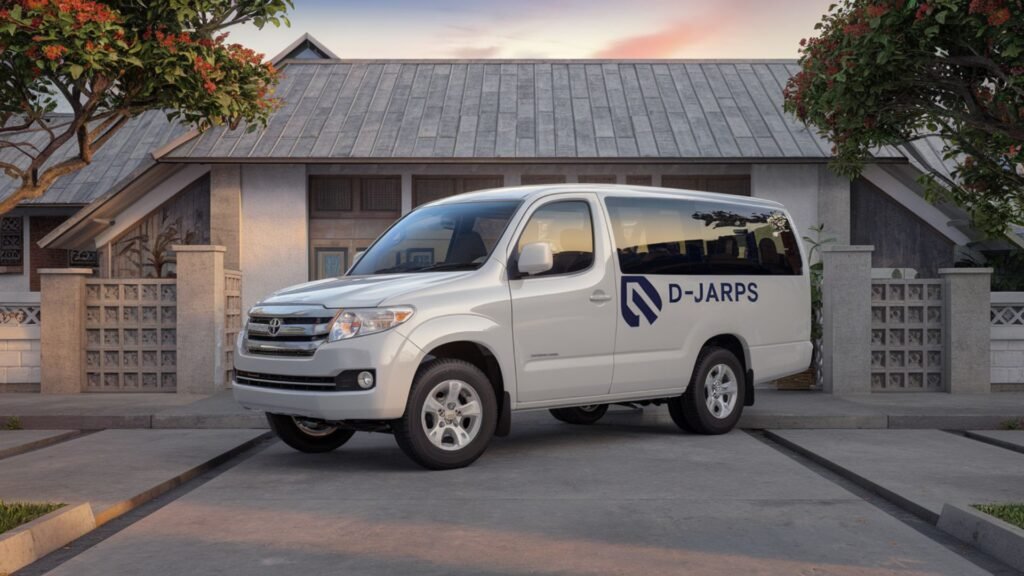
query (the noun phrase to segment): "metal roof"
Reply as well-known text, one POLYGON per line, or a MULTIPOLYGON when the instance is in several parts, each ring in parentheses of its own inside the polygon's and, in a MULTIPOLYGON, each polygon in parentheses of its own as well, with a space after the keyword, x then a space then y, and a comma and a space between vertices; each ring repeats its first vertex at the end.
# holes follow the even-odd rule
MULTIPOLYGON (((154 149, 185 133, 187 129, 168 120, 163 112, 151 111, 129 120, 95 155, 91 163, 80 170, 58 179, 43 196, 22 202, 21 205, 82 205, 90 203, 124 180, 138 174, 154 163, 151 153, 154 149)), ((0 173, 0 198, 5 198, 17 188, 18 182, 0 173)), ((73 140, 61 148, 48 165, 63 161, 78 150, 73 140)), ((26 164, 26 158, 12 149, 0 150, 0 160, 22 165, 26 164)), ((36 145, 45 145, 47 136, 44 132, 35 132, 27 140, 36 145)))
MULTIPOLYGON (((386 60, 288 60, 276 96, 284 101, 265 127, 250 132, 216 127, 178 146, 158 153, 159 161, 265 161, 304 159, 308 161, 497 160, 649 159, 710 161, 768 159, 825 161, 830 155, 830 145, 782 110, 782 91, 787 79, 799 69, 793 60, 713 61, 480 60, 410 61, 386 60)), ((876 154, 880 158, 903 159, 897 151, 889 147, 876 154)))

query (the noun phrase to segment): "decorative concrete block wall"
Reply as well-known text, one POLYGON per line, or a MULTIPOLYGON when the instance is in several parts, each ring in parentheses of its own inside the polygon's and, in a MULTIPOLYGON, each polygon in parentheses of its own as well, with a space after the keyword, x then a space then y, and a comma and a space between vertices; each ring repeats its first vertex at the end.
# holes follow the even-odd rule
POLYGON ((7 293, 0 305, 0 389, 11 391, 27 391, 37 389, 40 378, 40 293, 7 293))
POLYGON ((943 319, 942 280, 872 280, 871 323, 871 392, 938 391, 944 390, 943 373, 943 319))
POLYGON ((991 339, 990 349, 991 367, 991 382, 994 390, 1024 390, 1024 292, 998 292, 991 295, 990 321, 991 339))

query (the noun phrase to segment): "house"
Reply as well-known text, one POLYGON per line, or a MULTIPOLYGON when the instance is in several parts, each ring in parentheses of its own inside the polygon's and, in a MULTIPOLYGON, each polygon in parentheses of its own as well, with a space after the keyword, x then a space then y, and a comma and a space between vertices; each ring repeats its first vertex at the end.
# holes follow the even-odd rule
MULTIPOLYGON (((273 290, 292 284, 343 273, 354 257, 394 220, 419 205, 442 197, 490 187, 564 182, 621 183, 704 190, 774 199, 787 205, 801 229, 823 223, 826 235, 844 244, 874 244, 873 265, 878 268, 912 268, 925 277, 954 262, 956 250, 979 239, 957 207, 927 203, 915 179, 923 171, 948 171, 933 141, 879 150, 862 176, 852 182, 829 171, 830 145, 782 110, 782 87, 798 67, 793 60, 635 61, 563 60, 346 60, 337 57, 310 36, 303 36, 276 58, 284 73, 276 94, 284 103, 265 127, 253 131, 214 128, 200 134, 167 122, 159 112, 137 117, 85 170, 61 179, 43 198, 23 204, 0 224, 7 267, 0 276, 0 293, 38 290, 35 270, 44 265, 92 266, 102 277, 141 277, 173 274, 174 262, 166 248, 173 244, 225 245, 225 267, 243 272, 242 310, 273 290)), ((12 187, 10 181, 0 181, 0 197, 12 187)))

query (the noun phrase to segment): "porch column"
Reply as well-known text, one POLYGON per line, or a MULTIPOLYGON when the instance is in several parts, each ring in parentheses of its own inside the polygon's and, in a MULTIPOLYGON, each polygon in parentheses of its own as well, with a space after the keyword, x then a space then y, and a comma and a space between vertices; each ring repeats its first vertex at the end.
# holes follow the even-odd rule
POLYGON ((85 322, 85 280, 93 273, 89 268, 67 268, 63 269, 39 269, 41 284, 40 308, 42 319, 40 323, 41 372, 40 391, 44 394, 76 394, 82 392, 84 372, 85 322))
MULTIPOLYGON (((835 238, 837 244, 848 244, 851 240, 851 182, 848 178, 836 175, 827 165, 819 166, 818 201, 818 215, 819 223, 824 225, 823 238, 835 238)), ((818 223, 809 223, 805 227, 812 226, 818 223)))
POLYGON ((873 246, 847 246, 831 245, 822 250, 823 272, 823 306, 822 310, 823 334, 823 390, 834 395, 870 393, 871 295, 871 257, 873 246))
POLYGON ((227 269, 240 270, 241 198, 241 167, 237 165, 229 165, 213 164, 210 169, 210 244, 225 246, 224 264, 227 269))
POLYGON ((938 271, 943 283, 944 378, 946 390, 951 393, 989 393, 991 389, 991 361, 990 352, 991 332, 990 313, 991 307, 990 278, 993 270, 989 268, 945 268, 938 271))
POLYGON ((226 305, 224 263, 226 248, 222 246, 189 246, 177 245, 172 247, 177 259, 177 318, 176 323, 177 345, 177 393, 210 394, 225 389, 225 309, 226 305))

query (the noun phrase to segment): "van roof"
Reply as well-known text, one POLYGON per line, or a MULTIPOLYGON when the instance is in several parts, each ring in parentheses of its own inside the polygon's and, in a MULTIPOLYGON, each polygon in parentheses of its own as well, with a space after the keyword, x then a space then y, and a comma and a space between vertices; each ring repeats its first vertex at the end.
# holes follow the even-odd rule
POLYGON ((629 185, 605 184, 546 184, 512 187, 496 188, 466 193, 442 199, 429 203, 435 205, 484 200, 534 200, 538 198, 565 193, 580 192, 596 192, 624 196, 647 197, 662 197, 669 196, 678 198, 722 201, 769 208, 784 209, 783 205, 775 201, 759 198, 718 193, 679 189, 629 185))

